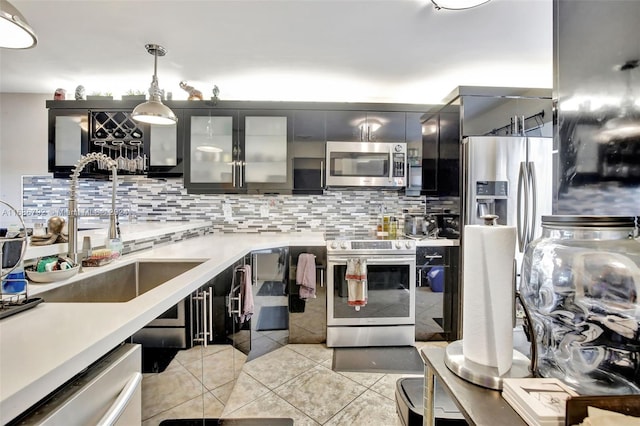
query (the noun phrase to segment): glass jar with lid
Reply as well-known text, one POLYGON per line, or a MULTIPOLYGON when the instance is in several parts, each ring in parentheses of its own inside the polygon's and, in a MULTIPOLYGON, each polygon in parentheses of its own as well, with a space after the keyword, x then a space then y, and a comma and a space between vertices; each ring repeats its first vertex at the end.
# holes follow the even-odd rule
POLYGON ((521 297, 531 316, 537 351, 537 373, 543 377, 556 377, 571 385, 581 394, 619 394, 640 393, 640 306, 637 299, 640 288, 640 244, 635 217, 609 216, 542 216, 542 236, 527 247, 523 260, 520 287, 521 297))

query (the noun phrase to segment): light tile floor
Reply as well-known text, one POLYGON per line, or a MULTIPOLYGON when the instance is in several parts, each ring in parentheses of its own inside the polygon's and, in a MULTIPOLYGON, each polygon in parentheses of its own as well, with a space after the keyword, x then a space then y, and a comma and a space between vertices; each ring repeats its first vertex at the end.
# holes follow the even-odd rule
MULTIPOLYGON (((336 372, 331 369, 333 350, 322 344, 290 344, 247 362, 245 355, 229 346, 210 346, 180 352, 163 373, 145 374, 143 381, 143 426, 158 425, 163 419, 176 418, 222 417, 229 418, 264 417, 288 417, 294 419, 295 425, 402 425, 395 411, 395 384, 398 379, 409 375, 396 374, 336 372)), ((444 342, 418 342, 416 346, 420 348, 426 345, 444 345, 444 342)))

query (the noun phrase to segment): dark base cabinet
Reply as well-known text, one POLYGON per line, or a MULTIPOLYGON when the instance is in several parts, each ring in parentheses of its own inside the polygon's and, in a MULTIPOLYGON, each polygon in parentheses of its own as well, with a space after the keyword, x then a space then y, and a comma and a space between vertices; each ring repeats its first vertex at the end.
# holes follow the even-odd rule
POLYGON ((289 343, 299 344, 322 343, 326 342, 326 282, 325 278, 326 266, 326 247, 291 247, 289 259, 288 291, 289 295, 289 343), (298 258, 301 253, 310 253, 316 255, 316 298, 305 300, 299 298, 299 287, 296 283, 296 277, 298 258))
POLYGON ((237 315, 230 314, 228 302, 234 280, 234 274, 237 274, 236 281, 240 279, 237 267, 245 265, 245 259, 241 259, 227 268, 191 295, 190 321, 194 345, 223 344, 232 344, 247 355, 250 349, 251 321, 240 323, 237 315))
POLYGON ((447 341, 456 340, 458 333, 459 292, 458 275, 459 246, 418 246, 416 253, 416 341, 442 340, 447 341))

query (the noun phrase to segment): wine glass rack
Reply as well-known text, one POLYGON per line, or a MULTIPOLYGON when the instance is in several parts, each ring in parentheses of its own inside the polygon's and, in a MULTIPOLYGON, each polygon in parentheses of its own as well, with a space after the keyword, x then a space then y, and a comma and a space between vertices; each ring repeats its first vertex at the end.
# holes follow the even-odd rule
MULTIPOLYGON (((100 152, 114 159, 118 165, 118 172, 128 174, 144 174, 148 167, 148 159, 143 147, 144 129, 133 120, 129 112, 121 111, 91 111, 90 116, 90 152, 100 152)), ((97 164, 98 171, 107 169, 97 164)))

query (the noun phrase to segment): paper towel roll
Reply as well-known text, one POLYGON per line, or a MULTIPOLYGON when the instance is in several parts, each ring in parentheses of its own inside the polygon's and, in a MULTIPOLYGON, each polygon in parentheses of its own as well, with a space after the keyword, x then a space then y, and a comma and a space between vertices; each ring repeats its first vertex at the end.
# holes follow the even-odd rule
POLYGON ((497 367, 499 376, 505 373, 511 368, 513 356, 513 332, 512 319, 514 302, 513 275, 513 266, 516 238, 516 229, 512 226, 467 225, 464 229, 463 256, 464 261, 463 272, 463 353, 466 359, 486 366, 497 367))

